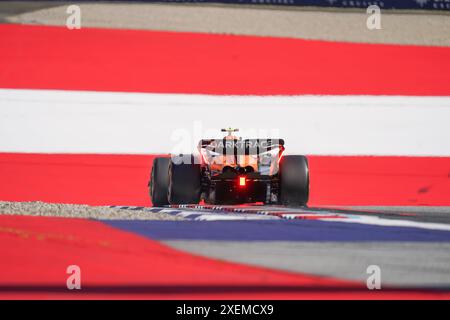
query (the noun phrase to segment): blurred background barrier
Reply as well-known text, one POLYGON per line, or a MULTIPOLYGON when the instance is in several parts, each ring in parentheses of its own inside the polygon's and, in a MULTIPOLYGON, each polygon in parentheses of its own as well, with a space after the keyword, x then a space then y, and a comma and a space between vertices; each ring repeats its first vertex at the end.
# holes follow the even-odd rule
POLYGON ((133 0, 140 2, 169 3, 211 3, 234 4, 274 5, 287 6, 314 6, 327 7, 350 8, 366 8, 371 5, 376 5, 383 9, 414 9, 437 10, 445 10, 450 11, 450 0, 133 0))

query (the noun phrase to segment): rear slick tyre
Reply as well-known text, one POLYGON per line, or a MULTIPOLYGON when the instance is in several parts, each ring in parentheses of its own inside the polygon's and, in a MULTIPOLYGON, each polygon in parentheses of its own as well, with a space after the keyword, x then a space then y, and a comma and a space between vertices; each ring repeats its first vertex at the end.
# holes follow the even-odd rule
POLYGON ((163 206, 169 204, 167 195, 168 193, 169 176, 168 174, 169 164, 170 158, 164 158, 158 157, 153 160, 153 163, 149 185, 149 190, 150 196, 153 206, 163 206))
POLYGON ((309 175, 308 162, 306 156, 296 155, 285 155, 280 162, 280 202, 282 205, 293 206, 304 206, 307 204, 309 197, 309 175))
POLYGON ((190 161, 176 164, 172 158, 169 163, 169 175, 168 198, 169 203, 174 205, 185 204, 198 204, 201 196, 201 171, 200 164, 194 162, 194 155, 183 155, 182 159, 190 159, 190 161))

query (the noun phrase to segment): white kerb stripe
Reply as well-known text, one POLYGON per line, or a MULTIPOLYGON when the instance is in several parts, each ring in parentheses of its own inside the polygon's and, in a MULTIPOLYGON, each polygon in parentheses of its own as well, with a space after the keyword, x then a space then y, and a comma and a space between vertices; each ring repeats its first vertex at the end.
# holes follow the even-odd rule
POLYGON ((126 93, 38 90, 0 89, 0 152, 99 153, 136 153, 141 154, 179 152, 191 152, 200 138, 221 137, 220 128, 231 126, 241 128, 241 136, 264 138, 270 136, 285 138, 287 153, 327 155, 400 155, 423 156, 450 156, 450 97, 357 96, 224 96, 169 94, 126 93))

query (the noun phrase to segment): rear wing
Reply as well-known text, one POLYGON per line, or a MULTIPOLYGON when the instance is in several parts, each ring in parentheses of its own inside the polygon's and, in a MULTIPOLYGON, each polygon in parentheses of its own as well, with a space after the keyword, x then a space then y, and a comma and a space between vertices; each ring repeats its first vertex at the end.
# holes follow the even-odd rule
POLYGON ((284 139, 275 139, 271 138, 263 139, 224 139, 203 139, 199 141, 198 148, 224 155, 258 155, 262 153, 270 151, 278 148, 280 152, 284 150, 284 139))

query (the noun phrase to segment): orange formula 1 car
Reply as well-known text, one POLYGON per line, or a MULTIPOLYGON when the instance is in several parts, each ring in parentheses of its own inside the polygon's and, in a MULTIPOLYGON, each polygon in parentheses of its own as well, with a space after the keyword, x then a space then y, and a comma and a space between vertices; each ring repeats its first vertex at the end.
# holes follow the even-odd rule
POLYGON ((169 157, 159 157, 154 159, 149 186, 151 199, 154 206, 161 206, 171 204, 196 204, 203 200, 209 204, 232 204, 261 202, 265 204, 300 205, 306 205, 309 194, 309 180, 308 163, 306 157, 301 155, 283 155, 284 149, 284 139, 242 139, 232 134, 239 130, 230 128, 221 130, 229 134, 222 139, 202 139, 198 144, 199 155, 173 155, 169 157))

